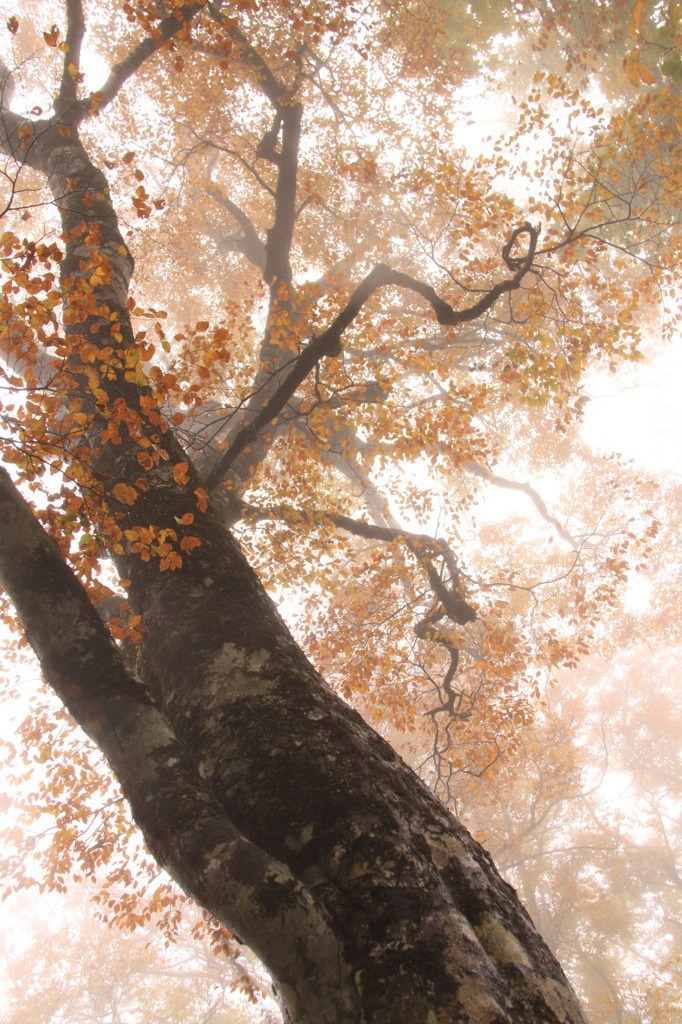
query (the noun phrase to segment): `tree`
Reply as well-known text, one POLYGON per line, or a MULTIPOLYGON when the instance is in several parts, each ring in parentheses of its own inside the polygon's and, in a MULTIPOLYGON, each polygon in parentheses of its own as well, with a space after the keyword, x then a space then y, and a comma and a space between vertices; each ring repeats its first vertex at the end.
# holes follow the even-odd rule
POLYGON ((577 673, 570 673, 553 688, 543 713, 524 731, 512 763, 501 764, 491 780, 471 780, 460 787, 460 815, 476 835, 483 834, 498 867, 511 879, 551 948, 561 960, 583 998, 589 1019, 596 1022, 639 1021, 670 1023, 679 1017, 680 878, 674 851, 679 847, 677 811, 678 789, 675 753, 679 747, 679 717, 673 693, 679 650, 651 650, 650 646, 620 657, 617 667, 594 658, 577 673), (656 688, 647 685, 654 676, 656 688))
MULTIPOLYGON (((76 1024, 85 1020, 100 1024, 142 1021, 155 1024, 170 1020, 190 1020, 198 1024, 247 1024, 255 1019, 252 1011, 258 1005, 261 1020, 270 1023, 278 1018, 275 1001, 262 995, 263 979, 253 976, 253 964, 246 963, 241 950, 238 958, 216 957, 192 935, 200 923, 189 918, 176 942, 169 945, 157 930, 136 931, 123 938, 93 914, 86 888, 79 887, 66 895, 50 897, 51 920, 46 928, 44 915, 37 913, 19 938, 19 949, 12 946, 13 933, 8 929, 2 958, 5 962, 3 1015, 8 1024, 53 1024, 76 1024)), ((12 898, 12 913, 28 920, 21 907, 21 895, 12 898)))
MULTIPOLYGON (((425 506, 408 529, 395 517, 423 497, 421 483, 405 485, 409 468, 519 487, 492 469, 523 421, 532 425, 527 444, 538 450, 548 425, 566 431, 581 405, 573 385, 596 350, 608 361, 634 355, 643 330, 673 286, 679 253, 679 181, 671 167, 670 97, 644 95, 632 109, 603 112, 576 98, 572 108, 593 130, 590 145, 568 145, 554 132, 539 164, 551 199, 534 198, 523 211, 495 186, 496 168, 468 162, 440 140, 454 125, 450 55, 436 7, 402 4, 380 16, 371 4, 127 3, 86 12, 97 50, 114 62, 100 89, 82 89, 87 61, 81 0, 66 0, 66 29, 48 25, 33 63, 23 60, 41 29, 8 20, 18 49, 3 73, 2 150, 8 155, 6 216, 16 218, 1 239, 6 272, 2 344, 15 397, 4 408, 4 457, 14 468, 0 476, 0 575, 49 684, 111 764, 152 854, 191 895, 246 942, 269 966, 291 1021, 578 1021, 584 1019, 560 968, 488 856, 375 731, 320 678, 295 641, 228 528, 279 520, 271 545, 308 532, 312 538, 302 566, 279 556, 273 583, 308 582, 338 591, 339 576, 375 577, 414 626, 416 659, 397 685, 431 695, 439 778, 455 756, 452 729, 479 714, 469 737, 480 770, 528 715, 533 688, 547 667, 573 661, 653 527, 614 517, 594 545, 584 543, 595 526, 566 529, 529 484, 522 488, 563 541, 538 614, 524 631, 496 594, 511 587, 533 602, 537 583, 518 582, 512 556, 492 581, 467 571, 448 542, 419 528, 433 510, 425 506), (29 73, 48 82, 55 60, 60 66, 50 112, 17 113, 11 92, 29 73), (337 529, 365 541, 341 569, 328 544, 337 529), (151 229, 123 232, 112 197, 130 183, 117 209, 151 229), (137 301, 129 297, 134 247, 140 258, 137 301), (118 158, 108 152, 116 139, 131 140, 118 158), (374 86, 400 79, 383 97, 374 86), (356 517, 360 496, 372 520, 356 517), (623 179, 623 145, 631 157, 623 179)), ((544 98, 560 106, 571 98, 563 83, 550 76, 523 107, 520 133, 545 130, 544 98)), ((388 632, 377 668, 388 680, 404 662, 388 632)), ((368 619, 358 587, 347 590, 348 624, 368 619)), ((345 685, 355 693, 361 673, 351 663, 345 685)))

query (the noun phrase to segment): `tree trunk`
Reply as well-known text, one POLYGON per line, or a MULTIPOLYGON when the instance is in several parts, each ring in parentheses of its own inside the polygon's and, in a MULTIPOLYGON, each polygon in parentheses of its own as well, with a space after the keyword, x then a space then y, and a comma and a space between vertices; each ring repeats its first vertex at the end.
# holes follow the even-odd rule
POLYGON ((134 590, 148 627, 143 658, 165 698, 164 712, 142 684, 128 674, 89 600, 4 473, 0 478, 0 509, 3 519, 0 560, 3 583, 15 603, 49 682, 110 759, 153 854, 181 885, 254 948, 273 973, 291 1021, 309 1024, 326 1022, 507 1024, 567 1024, 584 1020, 562 972, 489 857, 390 748, 322 682, 298 648, 233 541, 210 511, 206 513, 206 540, 184 571, 171 575, 148 569, 134 590))
POLYGON ((573 1024, 585 1021, 563 973, 488 856, 383 740, 323 682, 298 647, 214 507, 207 502, 198 477, 145 390, 124 366, 135 343, 126 304, 132 261, 119 232, 104 177, 89 160, 74 128, 69 136, 55 121, 32 126, 29 147, 18 141, 24 120, 5 110, 5 147, 45 173, 62 218, 67 247, 61 273, 71 377, 64 396, 80 396, 93 415, 88 440, 90 464, 117 526, 109 541, 121 576, 130 580, 129 596, 146 629, 139 660, 140 679, 129 674, 83 590, 4 474, 0 478, 0 572, 50 684, 108 757, 153 855, 183 887, 254 949, 274 975, 289 1021, 304 1024, 573 1024), (183 567, 161 572, 158 557, 145 562, 133 548, 139 531, 152 526, 179 545, 183 567), (94 390, 84 345, 115 351, 94 390), (136 489, 132 506, 116 498, 119 483, 136 489), (141 443, 156 454, 152 469, 140 466, 141 443), (181 549, 185 535, 201 542, 192 550, 181 549), (121 440, 109 440, 113 423, 121 440), (187 475, 172 470, 187 464, 187 475))

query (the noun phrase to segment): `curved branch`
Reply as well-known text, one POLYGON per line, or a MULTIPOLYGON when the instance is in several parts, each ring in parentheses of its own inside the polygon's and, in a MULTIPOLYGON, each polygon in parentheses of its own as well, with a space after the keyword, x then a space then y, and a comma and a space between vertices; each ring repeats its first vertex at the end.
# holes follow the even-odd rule
POLYGON ((412 291, 426 299, 432 307, 440 324, 452 326, 475 319, 493 305, 499 296, 517 289, 526 273, 531 269, 540 229, 526 223, 516 230, 503 249, 503 256, 507 259, 515 239, 521 233, 528 233, 530 240, 527 254, 513 276, 495 285, 476 304, 461 310, 456 310, 439 296, 431 286, 408 275, 394 270, 382 263, 376 265, 356 288, 345 306, 326 331, 314 337, 303 350, 276 391, 254 419, 236 433, 227 449, 207 476, 205 482, 209 491, 215 489, 225 477, 236 458, 258 435, 260 431, 280 413, 300 385, 323 358, 339 356, 341 349, 341 337, 374 293, 382 287, 393 286, 412 291))
POLYGON ((533 503, 542 518, 553 526, 559 536, 575 551, 579 551, 580 545, 557 518, 551 514, 538 492, 528 483, 521 483, 498 475, 477 463, 465 462, 462 467, 467 471, 501 488, 517 491, 527 495, 533 503))
POLYGON ((426 534, 421 534, 395 527, 383 527, 327 510, 297 510, 287 506, 258 507, 240 500, 239 505, 243 515, 254 521, 277 518, 292 522, 298 521, 316 525, 328 524, 359 537, 391 543, 403 543, 415 556, 427 576, 430 586, 440 605, 439 618, 446 616, 459 625, 475 621, 477 617, 475 610, 458 592, 460 574, 456 557, 446 542, 426 534), (449 587, 442 579, 433 563, 433 558, 442 558, 450 577, 449 587))
POLYGON ((449 630, 438 627, 438 623, 445 618, 460 626, 477 620, 476 611, 460 593, 460 576, 456 557, 446 542, 430 536, 396 528, 378 526, 331 511, 311 510, 298 510, 288 506, 258 507, 239 500, 238 508, 243 516, 252 521, 261 521, 274 518, 284 520, 289 523, 299 522, 317 526, 328 524, 359 537, 391 543, 402 543, 413 553, 419 567, 427 577, 435 602, 414 626, 414 633, 419 639, 436 644, 446 651, 449 663, 442 680, 434 685, 439 695, 439 704, 425 713, 434 719, 437 715, 446 714, 448 722, 467 718, 472 714, 469 703, 462 709, 463 693, 451 687, 458 669, 460 653, 456 638, 449 630), (434 564, 435 558, 441 558, 450 580, 445 580, 434 564))

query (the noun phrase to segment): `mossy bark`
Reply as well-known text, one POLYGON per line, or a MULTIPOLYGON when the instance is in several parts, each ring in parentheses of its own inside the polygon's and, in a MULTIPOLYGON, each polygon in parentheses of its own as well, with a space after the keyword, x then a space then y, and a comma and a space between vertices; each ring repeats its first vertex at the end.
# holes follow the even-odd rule
MULTIPOLYGON (((90 403, 93 415, 87 442, 90 464, 123 535, 112 551, 122 576, 130 580, 129 597, 145 626, 138 679, 129 673, 87 597, 4 473, 0 478, 0 571, 49 682, 110 760, 152 853, 182 886, 252 947, 272 971, 290 1021, 305 1024, 580 1024, 585 1020, 561 969, 487 855, 382 739, 324 683, 297 646, 214 506, 197 496, 203 482, 191 465, 180 483, 172 469, 188 459, 150 401, 150 393, 112 364, 93 394, 79 364, 80 345, 112 346, 112 322, 119 332, 114 349, 134 343, 126 303, 132 260, 121 238, 104 177, 91 163, 75 131, 66 137, 57 123, 42 122, 22 157, 47 175, 68 241, 61 273, 74 393, 90 403), (158 559, 142 560, 125 533, 149 525, 199 540, 176 571, 160 571, 158 559), (104 440, 113 411, 122 400, 128 412, 116 445, 104 440), (148 471, 140 467, 140 439, 162 455, 148 471), (82 288, 105 258, 109 271, 84 300, 82 288), (116 500, 116 484, 134 486, 139 496, 131 506, 116 500), (195 518, 186 528, 179 525, 188 512, 195 518)), ((5 150, 17 151, 21 119, 5 110, 5 150)))

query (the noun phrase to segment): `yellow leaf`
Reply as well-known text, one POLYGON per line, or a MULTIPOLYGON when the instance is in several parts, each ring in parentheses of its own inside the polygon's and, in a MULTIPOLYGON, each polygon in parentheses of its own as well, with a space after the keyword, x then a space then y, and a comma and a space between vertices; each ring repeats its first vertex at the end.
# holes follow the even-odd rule
POLYGON ((638 86, 640 83, 640 78, 638 69, 639 65, 638 59, 639 57, 639 51, 635 50, 627 54, 623 60, 623 69, 627 77, 633 85, 638 86))
POLYGON ((656 81, 655 75, 644 65, 640 63, 638 66, 638 68, 641 80, 644 84, 650 85, 654 85, 656 81))
POLYGON ((623 60, 623 68, 626 75, 629 80, 633 85, 638 86, 641 84, 651 85, 655 84, 656 78, 649 69, 640 62, 639 58, 640 54, 638 49, 629 52, 623 60))
POLYGON ((633 10, 630 24, 628 28, 629 35, 634 39, 640 39, 640 31, 641 19, 645 5, 645 0, 636 0, 633 10))

